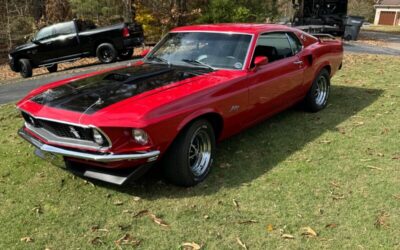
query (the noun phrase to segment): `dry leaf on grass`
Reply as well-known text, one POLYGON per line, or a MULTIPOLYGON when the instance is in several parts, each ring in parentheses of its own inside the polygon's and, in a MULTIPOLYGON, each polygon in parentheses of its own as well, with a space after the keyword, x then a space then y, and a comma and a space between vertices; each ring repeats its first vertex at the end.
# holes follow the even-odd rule
POLYGON ((239 221, 238 224, 247 224, 258 223, 258 221, 256 220, 250 219, 252 220, 239 221))
POLYGON ((317 235, 317 233, 310 227, 304 227, 300 230, 304 231, 302 233, 302 235, 309 237, 316 237, 317 235))
POLYGON ((289 234, 282 234, 281 237, 285 239, 294 239, 294 236, 289 234))
POLYGON ((119 239, 115 241, 116 246, 120 249, 121 249, 121 245, 123 245, 138 246, 141 242, 141 241, 136 239, 129 234, 126 234, 119 239))
POLYGON ((97 237, 96 237, 91 240, 90 241, 91 244, 93 245, 97 245, 104 244, 104 243, 98 235, 97 237))
POLYGON ((120 206, 124 204, 122 201, 117 200, 117 202, 116 200, 113 204, 117 206, 120 206))
POLYGON ((202 246, 199 245, 199 244, 192 242, 191 243, 187 242, 182 244, 182 248, 185 250, 200 250, 202 246))
POLYGON ((241 209, 240 208, 239 202, 235 199, 233 199, 233 203, 237 210, 241 209))
POLYGON ((329 223, 331 224, 328 224, 324 227, 327 228, 331 228, 332 229, 337 227, 337 224, 333 223, 329 223))
POLYGON ((243 243, 239 237, 237 237, 236 240, 239 245, 244 249, 247 250, 248 249, 246 245, 243 243))
POLYGON ((389 217, 389 214, 384 211, 381 211, 379 215, 378 215, 376 220, 374 224, 376 228, 388 227, 388 223, 387 221, 389 217))
POLYGON ((159 225, 165 227, 169 227, 169 226, 165 221, 160 218, 159 218, 154 214, 152 213, 148 210, 144 210, 140 211, 132 217, 134 217, 135 218, 145 216, 145 215, 152 219, 153 221, 154 222, 159 225))
POLYGON ((378 167, 372 166, 366 166, 366 168, 377 170, 382 171, 383 169, 378 167))
POLYGON ((29 243, 30 242, 34 242, 34 239, 30 237, 24 237, 20 239, 21 242, 25 242, 29 243))
POLYGON ((268 224, 266 228, 266 229, 268 232, 272 232, 273 230, 273 225, 272 224, 268 224))
POLYGON ((398 195, 393 195, 394 198, 398 200, 400 200, 400 194, 398 195))
POLYGON ((142 199, 140 197, 136 196, 134 196, 133 199, 135 201, 140 201, 142 199))

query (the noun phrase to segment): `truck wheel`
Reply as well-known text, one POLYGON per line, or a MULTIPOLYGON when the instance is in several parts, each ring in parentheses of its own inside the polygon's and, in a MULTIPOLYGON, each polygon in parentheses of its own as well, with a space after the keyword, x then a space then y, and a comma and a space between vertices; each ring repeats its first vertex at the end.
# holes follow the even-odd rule
POLYGON ((132 49, 127 49, 129 50, 125 50, 121 52, 120 51, 119 58, 121 60, 127 60, 131 58, 133 54, 134 50, 132 49))
POLYGON ((97 47, 96 54, 101 63, 111 63, 115 61, 117 57, 117 52, 112 44, 108 43, 105 43, 101 44, 97 47))
POLYGON ((47 69, 50 73, 57 72, 58 66, 57 64, 54 64, 48 67, 47 68, 47 69))
POLYGON ((27 59, 20 59, 19 61, 20 75, 24 78, 28 78, 32 76, 32 66, 29 60, 27 59))
POLYGON ((164 176, 167 180, 176 185, 190 187, 204 180, 210 171, 215 153, 215 135, 212 125, 206 120, 201 119, 194 122, 180 133, 167 152, 163 160, 163 164, 162 168, 164 176))
POLYGON ((324 69, 322 69, 314 81, 305 99, 305 104, 308 110, 312 112, 317 112, 321 110, 326 107, 328 99, 330 92, 330 76, 328 70, 324 69))

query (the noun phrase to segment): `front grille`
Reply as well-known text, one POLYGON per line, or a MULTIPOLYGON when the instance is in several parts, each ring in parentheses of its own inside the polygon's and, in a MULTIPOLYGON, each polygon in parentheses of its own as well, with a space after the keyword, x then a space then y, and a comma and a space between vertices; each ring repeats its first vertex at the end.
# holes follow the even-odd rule
MULTIPOLYGON (((74 139, 89 141, 93 142, 94 140, 93 136, 93 132, 91 128, 87 128, 71 125, 50 121, 36 118, 22 111, 22 115, 25 121, 30 125, 36 128, 41 128, 59 137, 69 138, 74 139)), ((101 146, 109 146, 108 141, 103 137, 105 143, 101 146)))

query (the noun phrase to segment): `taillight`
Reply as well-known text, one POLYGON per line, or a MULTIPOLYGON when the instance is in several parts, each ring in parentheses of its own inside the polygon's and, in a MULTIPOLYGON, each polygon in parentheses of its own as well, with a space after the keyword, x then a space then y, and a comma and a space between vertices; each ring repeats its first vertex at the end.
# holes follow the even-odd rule
POLYGON ((130 36, 129 30, 126 26, 125 28, 123 28, 122 32, 122 36, 125 38, 130 36))

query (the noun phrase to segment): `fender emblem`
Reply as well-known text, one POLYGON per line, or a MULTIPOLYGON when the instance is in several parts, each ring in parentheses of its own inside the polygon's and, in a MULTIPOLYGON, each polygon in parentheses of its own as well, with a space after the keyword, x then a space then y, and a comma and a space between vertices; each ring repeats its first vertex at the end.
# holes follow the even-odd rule
POLYGON ((240 106, 238 105, 234 105, 230 108, 230 112, 235 112, 239 110, 240 108, 240 106))
POLYGON ((80 139, 81 138, 78 131, 73 127, 71 126, 69 126, 69 129, 72 134, 77 138, 80 139))

